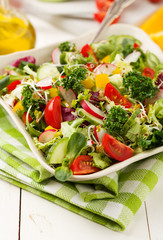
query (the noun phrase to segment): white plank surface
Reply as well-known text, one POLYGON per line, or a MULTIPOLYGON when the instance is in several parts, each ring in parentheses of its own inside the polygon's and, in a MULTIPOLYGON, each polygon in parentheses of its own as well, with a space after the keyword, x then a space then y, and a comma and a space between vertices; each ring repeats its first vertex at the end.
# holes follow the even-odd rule
POLYGON ((22 193, 22 199, 21 204, 22 208, 21 215, 21 225, 20 240, 37 240, 35 239, 43 240, 49 240, 53 239, 60 240, 74 240, 76 239, 81 240, 85 239, 94 240, 100 240, 98 239, 106 240, 110 239, 123 240, 139 240, 137 239, 148 240, 149 237, 146 218, 144 204, 138 213, 135 217, 130 225, 125 232, 114 232, 102 226, 84 218, 80 216, 39 197, 27 192, 23 190, 22 193))
POLYGON ((162 177, 147 200, 146 201, 147 211, 149 223, 151 238, 151 240, 163 240, 163 177, 162 177))
POLYGON ((19 219, 19 205, 20 193, 20 189, 8 183, 1 180, 0 181, 0 227, 0 239, 3 240, 16 240, 18 239, 19 219))

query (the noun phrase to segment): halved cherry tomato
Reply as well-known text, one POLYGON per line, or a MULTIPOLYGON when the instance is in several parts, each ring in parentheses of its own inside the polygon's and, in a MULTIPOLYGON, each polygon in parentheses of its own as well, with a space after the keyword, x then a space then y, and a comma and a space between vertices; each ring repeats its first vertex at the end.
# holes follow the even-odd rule
POLYGON ((93 63, 87 63, 86 66, 87 66, 89 71, 93 71, 96 67, 97 66, 93 63))
POLYGON ((61 127, 62 118, 61 111, 61 100, 60 96, 55 96, 57 97, 53 97, 47 104, 45 108, 45 112, 44 116, 46 124, 52 126, 53 128, 60 129, 61 127))
POLYGON ((116 160, 121 161, 123 161, 131 157, 132 156, 134 151, 129 147, 120 142, 110 135, 106 133, 105 133, 103 137, 102 144, 106 153, 110 156, 116 160))
POLYGON ((12 82, 7 86, 8 92, 13 91, 16 87, 17 85, 21 84, 21 81, 17 80, 16 80, 12 82))
POLYGON ((96 172, 100 170, 99 168, 92 166, 93 162, 93 158, 91 156, 85 155, 81 155, 74 159, 74 160, 71 165, 70 169, 72 170, 74 175, 88 174, 96 172))
POLYGON ((83 46, 81 50, 81 54, 85 57, 89 57, 89 54, 94 54, 94 52, 90 45, 88 44, 87 44, 83 46))
POLYGON ((132 104, 128 99, 127 101, 127 98, 122 95, 121 94, 111 83, 108 83, 105 88, 105 96, 106 96, 117 105, 121 105, 127 108, 131 108, 132 104))
POLYGON ((114 1, 115 0, 96 0, 96 4, 97 8, 101 11, 107 11, 110 7, 114 1))
POLYGON ((145 67, 142 74, 143 76, 150 77, 152 79, 153 79, 155 75, 155 71, 152 69, 148 67, 145 67))
POLYGON ((89 44, 87 44, 83 46, 81 50, 81 54, 85 57, 89 57, 89 54, 93 55, 94 59, 95 62, 99 62, 98 61, 95 54, 93 50, 89 44))
MULTIPOLYGON (((23 115, 22 119, 24 123, 25 125, 26 123, 26 118, 27 112, 24 112, 23 115)), ((32 120, 31 116, 30 115, 29 113, 28 117, 28 121, 31 122, 32 120)))
MULTIPOLYGON (((108 11, 100 11, 96 13, 94 13, 94 19, 101 23, 105 17, 107 12, 108 11)), ((116 18, 111 24, 117 23, 119 20, 120 16, 116 18)))

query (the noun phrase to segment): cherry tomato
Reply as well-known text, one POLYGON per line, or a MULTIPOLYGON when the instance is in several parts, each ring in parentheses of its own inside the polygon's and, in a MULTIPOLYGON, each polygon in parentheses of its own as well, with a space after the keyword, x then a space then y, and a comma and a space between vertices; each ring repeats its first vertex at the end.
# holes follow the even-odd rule
POLYGON ((93 63, 87 63, 86 66, 87 66, 89 71, 93 71, 96 67, 97 66, 93 63))
MULTIPOLYGON (((105 17, 107 12, 105 11, 98 11, 100 12, 94 13, 94 19, 101 23, 105 17)), ((120 16, 116 18, 111 24, 117 23, 119 20, 120 16)))
POLYGON ((85 57, 89 57, 89 54, 94 54, 94 52, 90 45, 88 44, 87 44, 83 46, 81 50, 81 54, 85 57))
POLYGON ((88 174, 96 172, 100 170, 99 168, 92 166, 93 162, 93 158, 91 156, 85 155, 81 155, 74 159, 74 160, 71 165, 70 169, 72 170, 74 175, 88 174))
MULTIPOLYGON (((25 125, 26 123, 26 118, 27 112, 24 112, 23 115, 22 119, 24 123, 25 125)), ((28 121, 31 122, 32 120, 31 116, 30 115, 29 113, 28 117, 28 121)))
POLYGON ((45 112, 44 116, 46 124, 52 126, 53 128, 60 129, 61 127, 62 118, 61 111, 61 100, 60 96, 55 96, 57 97, 53 97, 47 104, 45 108, 45 112))
POLYGON ((152 69, 148 67, 145 67, 142 74, 143 76, 150 77, 152 79, 153 79, 155 75, 155 71, 152 69))
POLYGON ((110 7, 114 1, 115 0, 96 0, 96 5, 98 9, 98 10, 103 11, 107 11, 110 7))
POLYGON ((7 86, 8 92, 13 91, 16 87, 17 85, 21 84, 21 81, 17 80, 16 80, 12 82, 7 86))
POLYGON ((85 57, 89 57, 89 54, 93 55, 95 63, 99 62, 98 61, 95 54, 93 50, 89 44, 87 44, 83 46, 81 50, 81 54, 85 57))
POLYGON ((127 108, 131 108, 132 104, 128 99, 127 101, 127 98, 122 95, 121 94, 111 83, 108 83, 105 88, 105 96, 106 96, 117 105, 121 105, 127 108))
POLYGON ((116 160, 121 161, 123 161, 131 157, 132 156, 134 151, 129 147, 120 142, 110 135, 106 133, 105 133, 103 137, 102 144, 106 153, 110 156, 116 160))

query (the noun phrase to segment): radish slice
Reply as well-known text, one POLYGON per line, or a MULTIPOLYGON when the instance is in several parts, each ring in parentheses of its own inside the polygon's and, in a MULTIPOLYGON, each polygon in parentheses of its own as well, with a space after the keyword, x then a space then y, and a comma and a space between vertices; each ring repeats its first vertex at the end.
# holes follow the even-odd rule
POLYGON ((134 51, 128 55, 125 59, 125 61, 130 62, 128 63, 133 62, 137 62, 137 61, 141 54, 139 51, 134 51))
POLYGON ((17 68, 22 60, 23 61, 24 61, 35 64, 36 60, 33 56, 26 56, 28 57, 20 58, 18 59, 11 64, 11 66, 13 66, 17 68))
POLYGON ((101 127, 99 132, 97 129, 97 126, 95 126, 95 131, 94 129, 95 133, 95 136, 96 138, 99 143, 103 143, 102 142, 103 137, 106 132, 106 130, 102 128, 101 127))
POLYGON ((52 85, 53 81, 52 77, 48 76, 50 77, 47 77, 43 79, 36 83, 37 86, 42 89, 45 90, 52 88, 52 85))
POLYGON ((73 91, 72 89, 67 90, 65 89, 61 86, 60 85, 59 90, 64 99, 68 104, 70 107, 73 99, 74 101, 76 99, 76 95, 73 91))
POLYGON ((56 64, 60 64, 60 60, 61 50, 60 52, 59 48, 55 48, 52 52, 51 57, 53 63, 56 64))
POLYGON ((103 73, 110 75, 113 71, 117 68, 116 65, 107 63, 106 64, 102 64, 97 67, 94 71, 95 75, 103 73))
POLYGON ((95 117, 103 120, 105 116, 103 112, 98 108, 94 106, 94 105, 89 102, 85 100, 81 100, 80 103, 84 110, 95 117))
POLYGON ((56 130, 54 129, 51 129, 47 130, 42 133, 41 132, 41 136, 40 134, 38 141, 39 139, 39 142, 44 143, 46 143, 52 140, 54 137, 56 133, 56 130))
POLYGON ((146 107, 149 103, 150 104, 155 103, 157 100, 162 99, 163 99, 163 89, 159 89, 159 90, 153 98, 149 99, 149 98, 145 100, 146 107))

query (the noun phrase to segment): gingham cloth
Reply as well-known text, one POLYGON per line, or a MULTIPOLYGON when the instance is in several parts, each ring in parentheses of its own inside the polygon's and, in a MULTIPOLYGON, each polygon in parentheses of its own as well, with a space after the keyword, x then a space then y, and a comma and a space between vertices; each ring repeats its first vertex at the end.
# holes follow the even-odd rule
POLYGON ((70 183, 72 182, 61 183, 55 180, 39 163, 33 156, 24 138, 18 130, 13 126, 9 117, 2 107, 0 109, 0 178, 23 189, 27 190, 76 213, 93 221, 103 225, 115 231, 123 231, 130 222, 140 207, 142 203, 154 187, 163 172, 163 153, 154 156, 144 160, 135 163, 120 171, 98 179, 82 183, 70 183))

